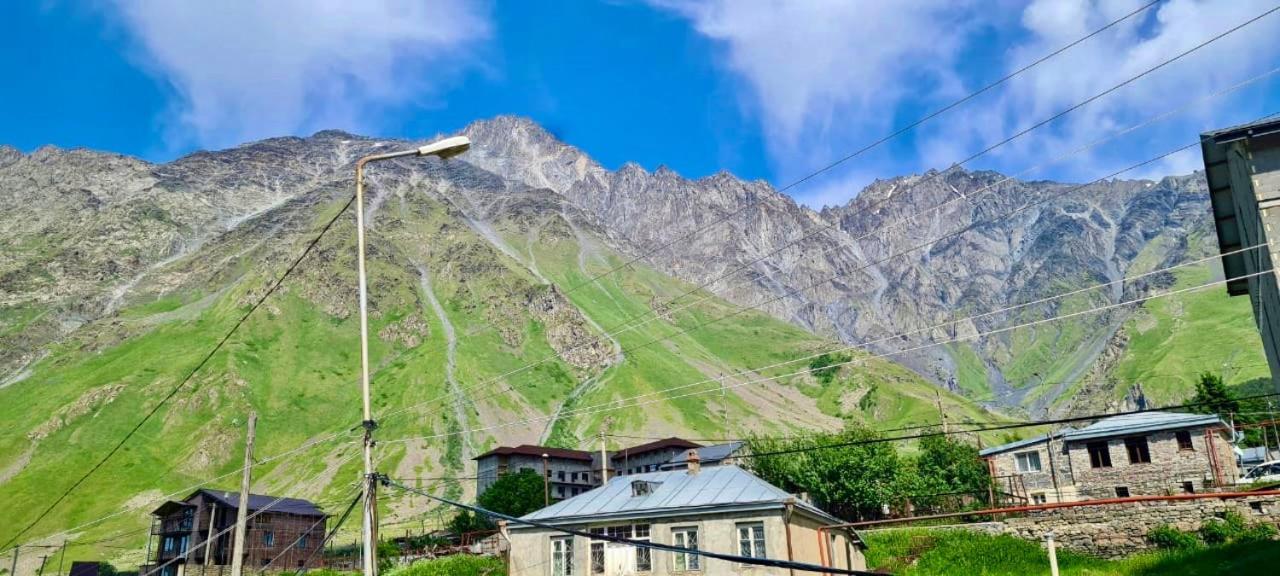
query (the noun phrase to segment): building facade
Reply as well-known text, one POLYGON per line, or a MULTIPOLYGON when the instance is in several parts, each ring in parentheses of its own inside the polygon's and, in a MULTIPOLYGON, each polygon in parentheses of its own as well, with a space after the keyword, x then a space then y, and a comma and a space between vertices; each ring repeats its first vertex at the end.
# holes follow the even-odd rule
MULTIPOLYGON (((239 507, 239 493, 200 489, 181 501, 168 501, 153 511, 153 521, 147 545, 147 563, 141 567, 141 574, 157 570, 158 576, 183 576, 189 573, 204 573, 193 568, 231 565, 233 556, 233 533, 239 507), (211 538, 209 545, 202 545, 211 538)), ((254 515, 247 523, 243 565, 248 569, 290 569, 319 567, 324 559, 317 549, 325 539, 327 515, 312 503, 306 500, 259 495, 250 495, 247 512, 254 515)))
POLYGON ((1050 434, 982 450, 980 454, 987 462, 997 486, 1033 504, 1041 503, 1217 491, 1233 486, 1239 475, 1233 448, 1234 431, 1216 415, 1186 414, 1155 411, 1104 418, 1087 427, 1050 434))
POLYGON ((590 452, 530 445, 523 445, 515 447, 499 447, 474 457, 477 464, 477 494, 483 493, 501 476, 526 470, 547 475, 551 498, 558 500, 573 497, 600 485, 598 458, 590 452))
POLYGON ((631 447, 624 448, 614 452, 611 457, 612 469, 616 470, 618 475, 627 475, 658 471, 674 459, 685 454, 692 449, 702 448, 702 445, 676 437, 671 437, 631 447))
MULTIPOLYGON (((687 469, 642 473, 614 477, 604 486, 523 517, 553 526, 569 526, 592 533, 721 553, 793 561, 851 569, 865 569, 864 546, 856 533, 849 530, 819 530, 841 521, 731 464, 702 469, 695 459, 686 461, 687 469)), ((633 545, 565 534, 551 529, 514 524, 503 527, 511 546, 508 574, 512 576, 607 576, 701 574, 709 576, 739 576, 744 573, 773 576, 789 576, 789 569, 741 564, 680 552, 653 550, 633 545)))

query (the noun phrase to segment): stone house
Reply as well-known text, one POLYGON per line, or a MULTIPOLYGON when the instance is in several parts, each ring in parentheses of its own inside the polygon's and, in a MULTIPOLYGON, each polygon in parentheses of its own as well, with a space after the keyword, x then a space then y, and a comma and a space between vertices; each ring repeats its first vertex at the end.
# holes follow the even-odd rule
POLYGON ((1232 445, 1235 438, 1233 430, 1219 416, 1152 411, 1104 418, 1084 428, 1069 430, 985 449, 979 453, 986 460, 998 486, 1027 499, 1028 503, 1064 502, 1145 495, 1162 495, 1216 491, 1233 485, 1239 474, 1232 445))
MULTIPOLYGON (((233 557, 233 529, 240 504, 239 492, 199 489, 181 501, 167 501, 152 512, 153 520, 147 544, 146 563, 139 569, 144 574, 158 569, 157 576, 180 576, 204 572, 203 567, 231 565, 233 557), (211 538, 209 544, 201 545, 211 538)), ((247 524, 243 564, 246 569, 271 569, 288 570, 319 567, 324 557, 316 549, 324 541, 328 516, 308 500, 250 494, 247 512, 254 515, 247 524)))
MULTIPOLYGON (((695 457, 685 460, 687 468, 612 477, 606 485, 527 515, 524 519, 606 535, 723 553, 822 564, 848 569, 865 569, 864 544, 853 530, 818 531, 822 527, 840 523, 838 519, 731 464, 702 469, 695 457)), ((508 573, 512 576, 599 576, 699 574, 709 576, 739 576, 746 573, 764 576, 790 576, 788 569, 747 565, 690 554, 657 550, 569 535, 551 529, 512 524, 504 529, 510 544, 508 573)))

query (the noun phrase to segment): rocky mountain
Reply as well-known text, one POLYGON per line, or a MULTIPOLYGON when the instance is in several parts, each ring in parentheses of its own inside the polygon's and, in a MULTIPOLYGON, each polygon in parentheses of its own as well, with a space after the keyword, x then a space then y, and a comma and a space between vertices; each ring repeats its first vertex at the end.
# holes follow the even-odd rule
MULTIPOLYGON (((410 159, 379 164, 369 171, 367 200, 374 404, 380 422, 379 469, 445 493, 466 496, 472 456, 498 443, 538 442, 580 447, 602 429, 622 435, 716 437, 838 428, 851 421, 887 427, 936 422, 935 386, 899 364, 864 353, 830 379, 808 374, 810 357, 839 343, 761 310, 746 310, 730 301, 768 292, 769 286, 699 290, 694 282, 766 250, 762 246, 722 244, 717 255, 709 238, 736 242, 743 231, 777 244, 797 235, 774 211, 818 229, 825 220, 758 183, 741 183, 727 174, 691 183, 668 171, 606 170, 525 120, 499 117, 467 128, 477 145, 463 160, 410 159), (627 265, 655 244, 755 199, 766 200, 750 222, 627 265), (707 189, 703 198, 676 197, 692 187, 707 189)), ((305 138, 276 138, 159 164, 88 150, 0 151, 0 258, 0 496, 10 520, 0 525, 0 540, 7 539, 182 382, 186 383, 112 460, 30 533, 39 538, 79 537, 117 547, 116 534, 133 529, 134 543, 157 502, 192 485, 235 486, 245 416, 251 408, 260 413, 255 491, 314 498, 331 507, 346 499, 359 469, 352 427, 359 419, 353 216, 347 207, 357 157, 413 144, 327 131, 305 138), (336 217, 293 273, 250 314, 280 276, 336 217), (207 353, 241 321, 242 325, 216 354, 207 353)), ((954 421, 1000 419, 959 394, 944 392, 941 406, 954 421)), ((425 500, 387 499, 387 520, 419 522, 430 514, 425 500)))

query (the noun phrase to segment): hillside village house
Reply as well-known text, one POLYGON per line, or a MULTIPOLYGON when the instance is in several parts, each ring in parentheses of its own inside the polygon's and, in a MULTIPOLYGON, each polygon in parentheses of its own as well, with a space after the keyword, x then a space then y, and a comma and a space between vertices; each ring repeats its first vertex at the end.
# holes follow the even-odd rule
MULTIPOLYGON (((642 473, 611 478, 606 485, 524 516, 549 525, 572 527, 589 532, 722 553, 822 564, 847 569, 865 569, 864 544, 852 530, 818 531, 821 527, 839 523, 838 519, 732 464, 703 469, 695 456, 685 459, 686 469, 642 473)), ((737 576, 747 573, 763 576, 789 576, 788 569, 745 565, 689 554, 655 550, 573 536, 552 530, 512 523, 504 529, 510 542, 509 576, 619 576, 635 574, 658 576, 695 573, 710 576, 737 576)))
MULTIPOLYGON (((500 446, 474 457, 477 464, 477 494, 482 493, 502 475, 527 470, 542 474, 544 469, 544 456, 551 497, 556 500, 572 497, 601 485, 602 479, 599 453, 526 444, 514 447, 500 446)), ((706 464, 732 463, 732 457, 742 449, 744 443, 736 442, 706 446, 678 438, 672 437, 618 450, 608 455, 610 477, 668 469, 686 468, 686 454, 693 449, 706 464)))
MULTIPOLYGON (((231 564, 233 551, 233 529, 239 509, 239 492, 199 489, 181 501, 168 501, 153 511, 153 521, 147 545, 147 563, 140 568, 140 573, 147 573, 164 564, 157 576, 181 576, 203 572, 203 566, 222 566, 231 564), (211 534, 216 535, 209 546, 200 546, 211 534)), ((261 568, 270 564, 272 568, 287 569, 320 567, 322 555, 315 550, 325 538, 327 515, 307 500, 250 494, 247 510, 249 514, 262 511, 250 519, 246 531, 244 565, 247 569, 261 568)))
POLYGON ((1059 432, 980 450, 1000 488, 1035 504, 1147 495, 1163 495, 1212 491, 1233 485, 1238 475, 1233 447, 1234 431, 1216 415, 1187 414, 1155 411, 1104 418, 1084 428, 1059 432))

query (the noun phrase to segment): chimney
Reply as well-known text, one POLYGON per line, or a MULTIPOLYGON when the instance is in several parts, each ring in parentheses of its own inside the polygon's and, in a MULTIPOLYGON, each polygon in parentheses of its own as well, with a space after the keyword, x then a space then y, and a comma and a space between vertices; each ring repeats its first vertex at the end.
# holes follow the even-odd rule
POLYGON ((687 453, 687 461, 688 473, 692 475, 700 472, 701 463, 700 462, 700 458, 696 449, 690 449, 687 453))

